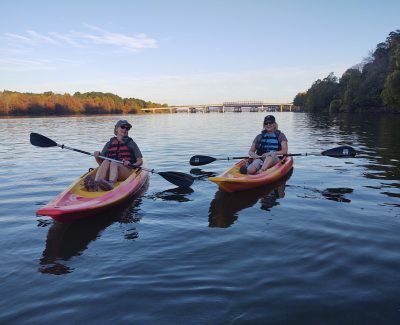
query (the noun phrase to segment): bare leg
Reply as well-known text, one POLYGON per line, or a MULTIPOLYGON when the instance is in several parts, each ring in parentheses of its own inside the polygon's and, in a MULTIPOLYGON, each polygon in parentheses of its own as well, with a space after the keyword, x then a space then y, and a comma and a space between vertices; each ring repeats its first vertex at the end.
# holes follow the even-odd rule
POLYGON ((111 162, 110 167, 109 181, 113 183, 115 183, 118 179, 118 174, 119 164, 114 162, 111 162))
POLYGON ((111 162, 110 169, 109 181, 113 183, 115 183, 117 181, 122 181, 129 177, 131 175, 132 171, 133 170, 129 168, 120 164, 113 162, 111 162))
POLYGON ((119 165, 118 168, 118 179, 119 181, 123 181, 127 179, 132 173, 132 169, 122 165, 119 165))
POLYGON ((260 159, 256 159, 248 166, 247 173, 251 175, 256 173, 259 169, 262 163, 262 160, 260 159))
POLYGON ((100 181, 98 180, 105 179, 107 176, 107 174, 109 170, 110 166, 110 162, 106 160, 104 160, 101 164, 97 171, 95 179, 95 181, 100 181))
POLYGON ((264 162, 259 172, 260 173, 275 165, 275 164, 279 162, 279 158, 274 154, 270 154, 272 155, 266 157, 264 162))

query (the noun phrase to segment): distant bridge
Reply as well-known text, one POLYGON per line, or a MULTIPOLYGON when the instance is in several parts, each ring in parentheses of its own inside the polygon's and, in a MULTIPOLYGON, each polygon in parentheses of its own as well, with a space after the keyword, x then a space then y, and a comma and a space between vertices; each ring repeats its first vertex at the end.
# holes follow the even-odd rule
POLYGON ((276 103, 257 101, 238 101, 234 102, 224 102, 221 104, 204 104, 196 105, 174 106, 168 107, 146 108, 140 109, 144 112, 150 112, 154 113, 159 112, 163 112, 167 111, 171 113, 184 112, 193 113, 200 112, 204 113, 215 112, 221 112, 221 113, 229 111, 232 112, 239 112, 248 111, 252 112, 265 111, 281 111, 279 112, 287 111, 291 112, 292 110, 296 108, 292 103, 276 103))

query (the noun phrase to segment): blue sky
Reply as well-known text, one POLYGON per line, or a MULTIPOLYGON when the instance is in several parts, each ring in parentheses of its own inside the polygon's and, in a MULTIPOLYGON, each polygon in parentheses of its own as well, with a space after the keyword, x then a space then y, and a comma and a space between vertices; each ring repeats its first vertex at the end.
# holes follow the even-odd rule
POLYGON ((144 1, 44 0, 28 1, 14 0, 0 2, 0 90, 11 90, 23 92, 45 92, 70 93, 92 91, 112 92, 122 97, 132 97, 173 105, 219 103, 236 100, 261 100, 269 102, 291 102, 297 93, 308 89, 315 80, 324 78, 332 71, 339 78, 346 69, 363 61, 379 42, 383 42, 391 31, 400 30, 400 0, 338 0, 334 1, 322 0, 263 0, 144 1))

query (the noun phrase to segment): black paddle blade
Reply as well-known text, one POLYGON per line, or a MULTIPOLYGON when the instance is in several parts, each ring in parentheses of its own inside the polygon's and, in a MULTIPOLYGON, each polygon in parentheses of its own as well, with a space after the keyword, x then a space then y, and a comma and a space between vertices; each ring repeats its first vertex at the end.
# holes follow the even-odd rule
POLYGON ((194 178, 190 175, 180 172, 176 172, 172 171, 170 172, 158 172, 158 174, 168 181, 175 185, 179 187, 189 187, 193 184, 194 180, 194 178))
POLYGON ((195 155, 190 158, 190 165, 195 166, 199 166, 208 164, 215 161, 217 159, 209 156, 199 155, 195 155))
POLYGON ((321 154, 325 156, 336 157, 336 158, 345 157, 355 157, 356 155, 356 150, 353 148, 349 146, 339 146, 341 147, 334 148, 327 150, 323 151, 321 154))
POLYGON ((57 143, 54 141, 40 134, 36 133, 31 133, 30 136, 30 141, 32 145, 40 147, 52 147, 57 146, 57 143))

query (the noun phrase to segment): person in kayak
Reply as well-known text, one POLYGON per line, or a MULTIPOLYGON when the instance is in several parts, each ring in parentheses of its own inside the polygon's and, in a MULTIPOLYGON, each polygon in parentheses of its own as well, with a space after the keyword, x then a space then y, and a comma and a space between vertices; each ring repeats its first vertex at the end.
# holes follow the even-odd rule
POLYGON ((254 174, 263 172, 280 161, 278 155, 287 154, 288 152, 288 141, 285 135, 279 130, 274 115, 267 115, 264 119, 263 128, 262 132, 255 137, 249 151, 249 157, 253 159, 253 160, 248 166, 241 169, 241 172, 245 174, 254 174))
POLYGON ((132 126, 127 120, 119 120, 114 127, 114 131, 115 137, 111 138, 105 145, 101 151, 95 151, 94 155, 97 162, 100 166, 96 174, 93 187, 93 181, 88 180, 85 184, 87 188, 96 187, 96 185, 102 190, 110 190, 113 188, 115 181, 122 181, 129 177, 132 172, 131 168, 140 167, 143 163, 143 157, 139 148, 133 139, 128 136, 128 133, 132 126), (101 159, 99 156, 105 156, 116 160, 123 161, 123 164, 101 159))

